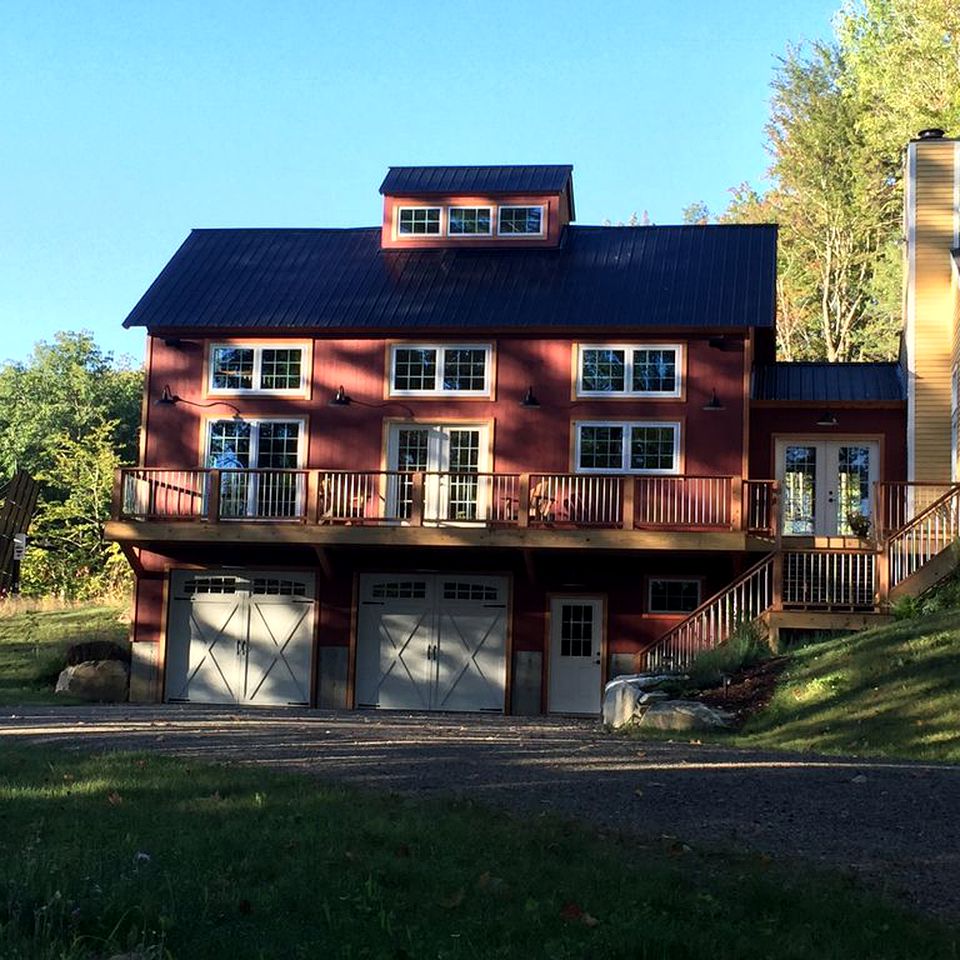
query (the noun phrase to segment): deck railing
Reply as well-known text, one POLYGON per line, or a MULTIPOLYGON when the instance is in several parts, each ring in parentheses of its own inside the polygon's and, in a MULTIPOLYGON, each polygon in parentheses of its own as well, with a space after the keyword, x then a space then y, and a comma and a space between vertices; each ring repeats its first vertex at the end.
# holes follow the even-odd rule
POLYGON ((753 622, 772 605, 774 597, 774 563, 772 555, 768 555, 728 586, 707 600, 638 657, 638 669, 646 671, 681 670, 689 666, 699 654, 726 641, 740 624, 753 622))
POLYGON ((895 481, 876 483, 876 531, 879 539, 885 539, 905 527, 952 490, 960 488, 957 484, 895 481))
POLYGON ((931 503, 905 526, 891 537, 885 545, 890 588, 897 586, 957 540, 960 535, 960 485, 951 485, 947 492, 931 503))
POLYGON ((733 504, 732 493, 734 478, 727 476, 718 477, 704 476, 643 476, 635 478, 635 525, 640 528, 684 527, 704 529, 716 528, 727 529, 732 525, 733 504))
POLYGON ((335 524, 480 525, 548 528, 578 527, 656 530, 731 530, 767 534, 775 527, 775 486, 772 481, 744 481, 728 476, 631 476, 603 474, 306 470, 123 468, 119 473, 113 515, 118 519, 149 520, 273 520, 335 524))
POLYGON ((877 555, 874 551, 804 550, 785 550, 782 557, 783 567, 782 602, 785 607, 836 609, 853 609, 874 608, 877 601, 877 555))

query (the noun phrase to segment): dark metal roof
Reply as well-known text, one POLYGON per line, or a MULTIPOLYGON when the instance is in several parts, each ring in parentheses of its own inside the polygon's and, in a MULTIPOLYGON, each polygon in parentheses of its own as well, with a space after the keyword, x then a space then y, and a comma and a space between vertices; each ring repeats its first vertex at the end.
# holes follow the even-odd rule
POLYGON ((522 194, 558 194, 567 186, 572 176, 573 165, 514 165, 510 166, 448 166, 426 167, 391 167, 380 187, 380 194, 392 196, 411 196, 427 194, 468 195, 505 193, 522 194))
POLYGON ((773 326, 775 295, 776 226, 711 225, 660 227, 566 227, 559 248, 458 248, 380 249, 381 229, 229 229, 193 231, 126 319, 125 325, 151 327, 388 329, 469 328, 502 329, 540 327, 596 328, 611 327, 687 326, 703 328, 773 326))
POLYGON ((754 400, 793 401, 817 403, 868 401, 901 401, 906 398, 901 368, 896 362, 835 363, 821 362, 780 362, 757 366, 754 372, 752 396, 754 400))

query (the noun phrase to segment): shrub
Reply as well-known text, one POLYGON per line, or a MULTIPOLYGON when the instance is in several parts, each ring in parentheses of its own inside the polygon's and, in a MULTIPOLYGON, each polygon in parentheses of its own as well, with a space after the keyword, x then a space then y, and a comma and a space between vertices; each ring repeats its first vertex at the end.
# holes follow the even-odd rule
POLYGON ((751 622, 744 621, 738 624, 728 640, 715 648, 703 652, 693 662, 687 672, 692 683, 700 688, 715 686, 721 683, 724 675, 733 674, 770 656, 770 649, 758 627, 751 622))

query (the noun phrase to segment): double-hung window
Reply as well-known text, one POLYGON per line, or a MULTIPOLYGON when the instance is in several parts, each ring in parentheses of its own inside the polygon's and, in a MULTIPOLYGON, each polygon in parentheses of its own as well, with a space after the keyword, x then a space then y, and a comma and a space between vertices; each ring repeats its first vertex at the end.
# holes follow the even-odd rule
POLYGON ((681 396, 682 384, 682 348, 677 344, 599 344, 582 344, 578 346, 577 381, 577 395, 584 397, 614 397, 677 398, 681 396))
POLYGON ((607 421, 603 422, 575 422, 575 442, 576 468, 578 472, 595 473, 678 474, 680 465, 680 424, 675 422, 640 422, 607 421))
POLYGON ((301 394, 306 393, 309 350, 302 344, 254 345, 212 344, 210 352, 208 389, 210 393, 256 393, 301 394))
POLYGON ((448 345, 426 344, 395 344, 390 347, 390 396, 443 396, 448 395, 486 397, 492 394, 492 346, 488 344, 458 344, 448 345))

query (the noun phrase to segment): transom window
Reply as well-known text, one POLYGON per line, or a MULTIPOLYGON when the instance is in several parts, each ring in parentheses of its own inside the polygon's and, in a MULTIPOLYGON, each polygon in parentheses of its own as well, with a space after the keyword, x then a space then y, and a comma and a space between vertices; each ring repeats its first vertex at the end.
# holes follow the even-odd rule
POLYGON ((399 209, 398 224, 398 233, 403 236, 414 235, 440 235, 441 207, 408 207, 399 209))
POLYGON ((543 206, 500 206, 499 211, 499 219, 498 232, 502 235, 543 235, 543 206))
POLYGON ((486 396, 490 393, 490 368, 492 349, 490 345, 394 345, 391 349, 391 371, 390 382, 392 395, 439 395, 448 394, 486 396))
POLYGON ((449 207, 448 212, 448 224, 447 231, 449 236, 476 235, 491 235, 491 207, 470 208, 466 207, 449 207))
POLYGON ((211 347, 209 389, 211 393, 222 392, 249 392, 302 393, 306 387, 306 350, 303 345, 276 347, 215 344, 211 347))
POLYGON ((659 422, 582 422, 576 424, 576 464, 579 472, 616 472, 674 474, 679 472, 679 424, 659 422))
POLYGON ((577 392, 579 396, 609 396, 613 395, 659 397, 679 397, 681 393, 681 349, 679 345, 618 345, 580 345, 579 352, 577 392))
POLYGON ((692 612, 700 605, 701 585, 699 579, 690 579, 666 577, 649 579, 648 602, 648 612, 671 614, 692 612))

